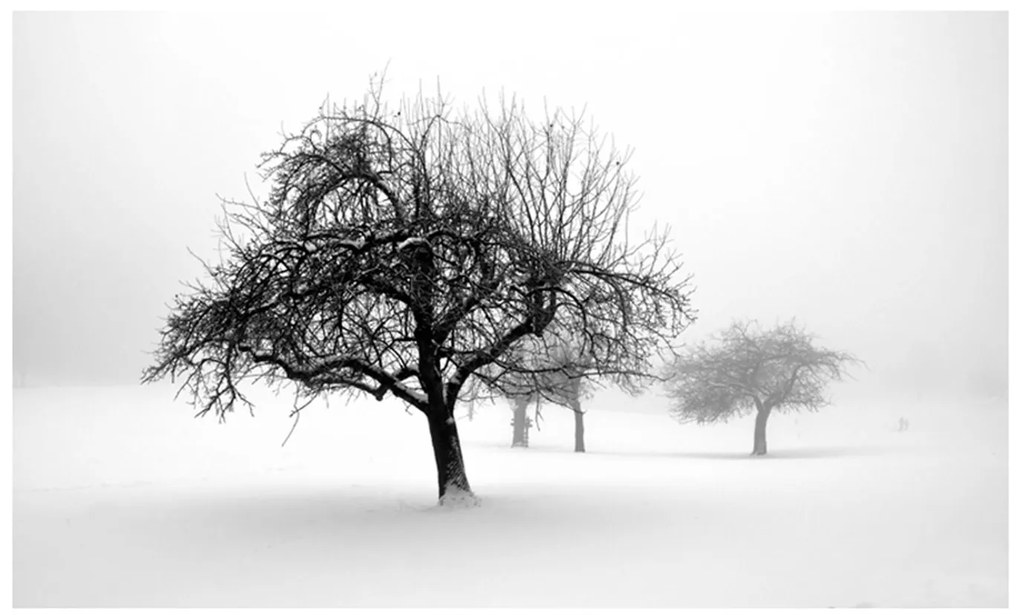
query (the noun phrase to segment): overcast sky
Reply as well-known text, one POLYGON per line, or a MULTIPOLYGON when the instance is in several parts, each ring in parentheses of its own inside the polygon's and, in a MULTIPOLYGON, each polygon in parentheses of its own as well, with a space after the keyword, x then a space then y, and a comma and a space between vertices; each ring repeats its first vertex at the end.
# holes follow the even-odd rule
POLYGON ((374 9, 366 6, 329 14, 18 13, 13 21, 13 325, 15 383, 135 383, 158 339, 167 302, 201 267, 186 249, 214 258, 218 196, 244 197, 261 152, 278 145, 280 129, 294 129, 314 114, 324 99, 360 98, 371 74, 388 66, 388 95, 394 97, 440 86, 459 103, 471 105, 483 91, 517 93, 529 107, 581 108, 620 145, 633 147, 632 170, 640 177, 641 219, 667 222, 697 287, 693 300, 701 319, 686 335, 696 340, 737 318, 798 319, 825 344, 853 352, 869 363, 860 385, 922 387, 930 384, 1005 391, 1007 344, 1007 19, 1006 13, 619 13, 608 7, 502 4, 442 11, 447 5, 374 9))

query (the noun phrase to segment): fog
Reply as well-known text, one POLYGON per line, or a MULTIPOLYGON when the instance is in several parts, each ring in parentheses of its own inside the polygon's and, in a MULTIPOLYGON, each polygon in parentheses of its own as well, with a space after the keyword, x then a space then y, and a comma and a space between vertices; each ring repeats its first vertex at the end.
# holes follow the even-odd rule
POLYGON ((459 104, 472 105, 483 92, 514 92, 535 112, 547 106, 582 109, 621 146, 635 149, 631 164, 642 194, 639 222, 667 224, 697 288, 692 300, 700 318, 684 335, 693 342, 738 318, 756 318, 764 323, 796 317, 826 345, 853 352, 868 364, 857 376, 858 391, 1005 395, 1007 377, 1007 13, 711 13, 616 12, 607 6, 586 6, 583 14, 549 5, 502 4, 490 9, 428 3, 428 8, 352 8, 333 14, 16 13, 13 20, 13 333, 15 385, 135 383, 150 357, 171 297, 202 270, 188 250, 215 260, 219 196, 245 198, 248 180, 257 191, 259 155, 314 115, 322 101, 361 98, 371 74, 385 69, 389 98, 440 88, 459 104))

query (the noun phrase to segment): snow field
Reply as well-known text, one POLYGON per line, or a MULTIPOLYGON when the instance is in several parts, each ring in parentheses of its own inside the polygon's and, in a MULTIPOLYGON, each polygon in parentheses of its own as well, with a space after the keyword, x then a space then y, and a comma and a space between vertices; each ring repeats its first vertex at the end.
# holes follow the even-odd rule
POLYGON ((190 407, 172 400, 172 388, 18 389, 14 399, 14 606, 509 606, 516 607, 1005 606, 1007 591, 1007 467, 1006 402, 851 401, 811 415, 773 415, 769 427, 769 457, 750 458, 752 418, 711 426, 678 425, 667 416, 663 400, 651 394, 635 398, 605 391, 586 404, 587 454, 573 454, 573 417, 567 409, 544 405, 541 431, 531 430, 530 449, 510 449, 510 408, 505 404, 478 407, 473 421, 459 415, 468 474, 482 506, 456 511, 437 507, 434 467, 424 419, 393 402, 337 400, 307 408, 286 447, 279 446, 291 428, 288 400, 258 393, 255 418, 238 412, 219 425, 213 417, 192 420, 190 407), (898 417, 909 417, 910 430, 896 432, 898 417))

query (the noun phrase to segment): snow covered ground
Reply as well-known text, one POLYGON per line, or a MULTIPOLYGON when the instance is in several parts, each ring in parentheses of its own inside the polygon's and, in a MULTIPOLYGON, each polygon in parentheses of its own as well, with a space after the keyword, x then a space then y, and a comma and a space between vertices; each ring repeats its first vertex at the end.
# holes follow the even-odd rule
POLYGON ((279 446, 291 427, 287 402, 262 395, 254 418, 239 412, 220 425, 214 418, 192 419, 189 406, 172 400, 172 388, 19 389, 14 392, 14 606, 513 606, 518 607, 1007 606, 1007 405, 1005 401, 843 401, 815 415, 775 415, 769 423, 769 457, 750 458, 752 418, 711 427, 679 426, 666 415, 663 399, 603 393, 587 404, 587 454, 572 453, 572 417, 567 410, 544 406, 542 429, 531 433, 531 449, 510 449, 510 409, 505 405, 478 407, 474 420, 460 419, 468 473, 482 506, 469 509, 439 509, 425 421, 394 402, 317 405, 306 410, 286 448, 279 446), (910 421, 907 432, 897 431, 900 416, 910 421))

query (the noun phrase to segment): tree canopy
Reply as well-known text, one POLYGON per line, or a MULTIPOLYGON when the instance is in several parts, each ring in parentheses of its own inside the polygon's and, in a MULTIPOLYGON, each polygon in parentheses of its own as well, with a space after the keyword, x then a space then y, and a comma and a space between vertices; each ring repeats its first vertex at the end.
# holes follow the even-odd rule
POLYGON ((270 190, 266 199, 226 201, 219 229, 225 244, 225 256, 173 304, 146 382, 166 377, 181 378, 200 414, 228 412, 247 401, 239 385, 245 381, 292 382, 307 399, 335 392, 397 398, 428 417, 438 471, 440 497, 450 488, 469 493, 452 410, 467 380, 477 377, 487 389, 498 390, 508 374, 533 371, 521 344, 540 349, 563 330, 591 361, 581 375, 629 379, 649 377, 652 358, 670 350, 675 338, 691 320, 688 280, 663 231, 635 239, 628 233, 628 217, 636 205, 635 178, 627 169, 628 156, 584 119, 556 111, 532 122, 518 101, 503 99, 495 111, 482 103, 476 111, 456 111, 440 96, 403 99, 395 109, 388 106, 375 85, 362 102, 323 107, 315 118, 264 156, 260 167, 270 190))

